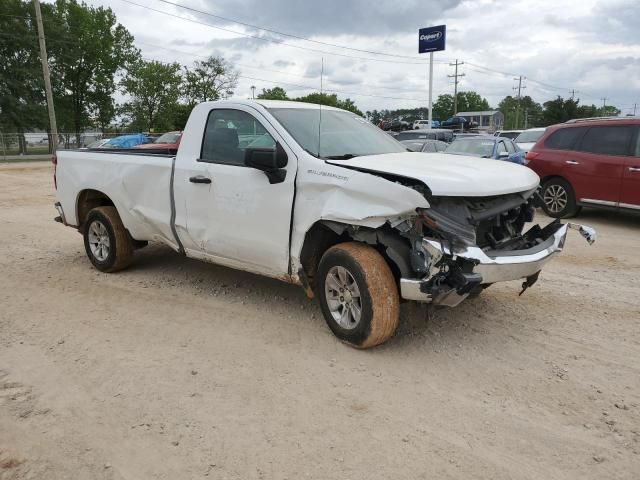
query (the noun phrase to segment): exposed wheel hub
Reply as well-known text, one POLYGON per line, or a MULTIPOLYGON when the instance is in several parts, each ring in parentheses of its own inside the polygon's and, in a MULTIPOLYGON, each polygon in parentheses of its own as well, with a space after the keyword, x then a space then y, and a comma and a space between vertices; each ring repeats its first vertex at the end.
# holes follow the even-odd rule
POLYGON ((548 210, 553 213, 558 213, 565 209, 567 205, 568 201, 568 194, 566 190, 560 185, 549 185, 545 190, 543 199, 548 210))
POLYGON ((102 222, 98 220, 94 220, 89 226, 88 235, 89 246, 92 254, 98 261, 103 262, 108 258, 110 250, 110 241, 107 229, 102 222))
POLYGON ((325 294, 327 305, 331 313, 332 318, 344 329, 354 329, 359 323, 361 318, 362 306, 359 288, 352 274, 345 268, 341 266, 334 266, 329 271, 325 280, 325 294))

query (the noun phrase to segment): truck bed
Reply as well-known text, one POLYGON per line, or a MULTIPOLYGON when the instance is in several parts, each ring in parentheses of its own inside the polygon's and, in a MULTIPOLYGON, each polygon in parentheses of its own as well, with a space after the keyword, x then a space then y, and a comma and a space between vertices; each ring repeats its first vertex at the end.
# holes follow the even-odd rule
POLYGON ((176 156, 168 154, 134 152, 121 150, 114 151, 76 150, 62 150, 57 153, 57 173, 58 197, 66 214, 67 225, 78 226, 76 202, 81 194, 93 190, 103 193, 113 200, 125 226, 134 238, 152 239, 175 245, 174 237, 170 228, 172 170, 176 156))

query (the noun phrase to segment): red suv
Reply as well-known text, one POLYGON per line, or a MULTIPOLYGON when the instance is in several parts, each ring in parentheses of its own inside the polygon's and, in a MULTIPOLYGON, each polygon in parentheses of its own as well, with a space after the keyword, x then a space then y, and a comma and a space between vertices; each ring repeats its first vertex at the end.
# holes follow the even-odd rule
POLYGON ((616 117, 572 120, 568 122, 550 127, 527 154, 528 167, 533 169, 541 178, 542 192, 546 214, 558 218, 564 218, 576 215, 582 206, 599 206, 640 210, 640 118, 616 117))

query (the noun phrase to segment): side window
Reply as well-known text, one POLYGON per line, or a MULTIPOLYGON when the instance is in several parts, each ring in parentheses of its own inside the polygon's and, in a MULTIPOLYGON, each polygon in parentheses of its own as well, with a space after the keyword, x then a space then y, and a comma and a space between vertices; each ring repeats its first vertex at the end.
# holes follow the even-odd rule
POLYGON ((637 157, 640 157, 640 128, 636 128, 636 137, 635 154, 633 154, 637 157))
POLYGON ((507 148, 505 147, 505 143, 502 141, 498 142, 497 153, 499 155, 502 153, 507 152, 507 148))
POLYGON ((505 140, 506 148, 509 154, 515 153, 516 151, 516 150, 513 143, 509 140, 505 140))
POLYGON ((632 126, 594 126, 589 129, 578 146, 578 150, 585 152, 608 155, 628 155, 628 150, 633 131, 632 126))
POLYGON ((553 133, 545 140, 544 145, 546 148, 562 150, 571 150, 575 144, 582 136, 586 130, 586 127, 575 127, 573 128, 563 128, 558 130, 553 133))
POLYGON ((200 161, 233 165, 244 166, 244 155, 247 148, 275 148, 275 141, 258 120, 250 114, 244 111, 228 109, 217 109, 211 111, 208 117, 204 134, 200 161))

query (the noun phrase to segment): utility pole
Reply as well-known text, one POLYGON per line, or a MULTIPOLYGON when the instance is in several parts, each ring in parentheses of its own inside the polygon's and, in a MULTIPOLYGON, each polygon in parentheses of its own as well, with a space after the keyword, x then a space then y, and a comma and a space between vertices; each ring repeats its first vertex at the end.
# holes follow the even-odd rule
POLYGON ((601 98, 602 102, 603 100, 602 112, 602 116, 606 116, 605 115, 606 99, 607 101, 606 97, 601 98))
POLYGON ((524 113, 524 129, 526 130, 528 127, 528 108, 525 108, 524 113))
POLYGON ((253 85, 249 88, 251 88, 252 94, 252 99, 256 100, 255 99, 255 91, 256 87, 253 85))
POLYGON ((637 103, 634 103, 633 110, 633 114, 635 117, 636 113, 637 103))
POLYGON ((465 75, 464 73, 458 74, 458 66, 464 65, 464 62, 459 62, 456 58, 455 63, 450 63, 449 66, 455 66, 455 71, 454 75, 448 75, 449 78, 454 78, 454 115, 457 114, 457 87, 459 82, 458 78, 464 77, 465 75))
POLYGON ((50 125, 52 144, 52 153, 55 153, 57 149, 58 140, 56 119, 52 92, 46 47, 40 5, 39 0, 33 0, 35 8, 38 31, 39 46, 45 86, 50 125))
POLYGON ((514 78, 514 80, 518 80, 518 86, 513 88, 514 91, 517 90, 517 103, 516 112, 515 123, 515 127, 517 130, 519 123, 519 115, 521 99, 521 90, 527 87, 522 85, 523 76, 521 74, 518 78, 514 78))
POLYGON ((579 93, 579 91, 574 90, 576 89, 571 89, 573 90, 570 90, 571 94, 571 100, 573 100, 575 96, 576 93, 579 93))

